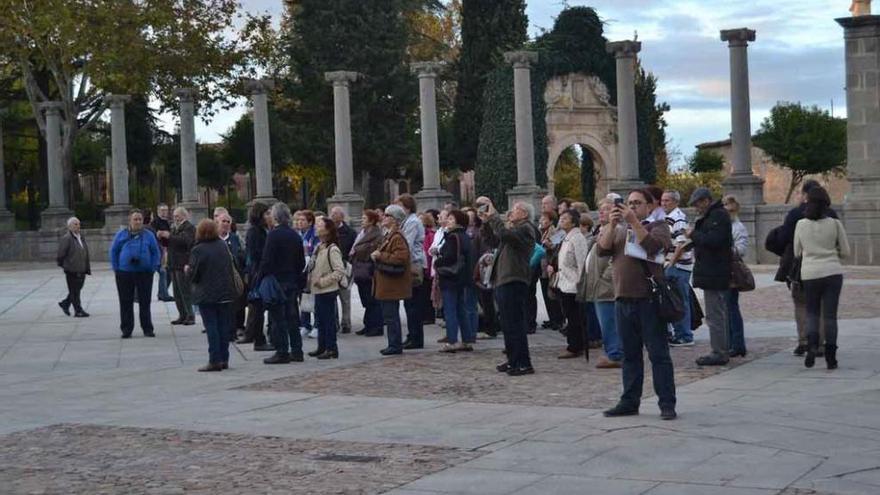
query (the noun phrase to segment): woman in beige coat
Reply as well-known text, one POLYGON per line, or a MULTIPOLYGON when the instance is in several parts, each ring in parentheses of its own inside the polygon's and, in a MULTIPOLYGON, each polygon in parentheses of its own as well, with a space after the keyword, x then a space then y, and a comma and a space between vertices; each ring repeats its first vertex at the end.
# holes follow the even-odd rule
POLYGON ((308 273, 308 287, 314 298, 314 308, 318 329, 318 344, 316 350, 307 354, 318 359, 338 359, 338 348, 336 334, 336 321, 335 302, 340 288, 339 283, 346 274, 341 251, 338 245, 337 229, 335 223, 329 217, 322 217, 316 220, 316 235, 321 241, 312 257, 310 269, 308 273))

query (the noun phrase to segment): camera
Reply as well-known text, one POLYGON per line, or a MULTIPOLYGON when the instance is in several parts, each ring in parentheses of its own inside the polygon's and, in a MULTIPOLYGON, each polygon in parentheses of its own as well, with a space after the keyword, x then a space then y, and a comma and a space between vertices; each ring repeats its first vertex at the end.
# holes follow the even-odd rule
POLYGON ((139 265, 141 260, 140 259, 139 257, 134 257, 130 258, 130 264, 133 265, 139 265))
POLYGON ((614 204, 616 207, 620 207, 624 206, 624 200, 622 197, 618 197, 614 199, 614 204))

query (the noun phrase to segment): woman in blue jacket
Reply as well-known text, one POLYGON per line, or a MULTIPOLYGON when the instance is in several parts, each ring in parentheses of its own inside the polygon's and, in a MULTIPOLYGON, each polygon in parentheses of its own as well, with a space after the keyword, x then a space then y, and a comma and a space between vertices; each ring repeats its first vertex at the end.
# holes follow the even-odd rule
POLYGON ((160 263, 160 252, 158 243, 154 234, 144 227, 144 219, 141 210, 131 210, 129 221, 129 226, 116 234, 110 249, 111 265, 115 275, 120 307, 122 338, 130 338, 134 328, 133 304, 136 290, 138 298, 140 325, 145 337, 155 337, 151 317, 150 308, 153 274, 158 271, 160 263))

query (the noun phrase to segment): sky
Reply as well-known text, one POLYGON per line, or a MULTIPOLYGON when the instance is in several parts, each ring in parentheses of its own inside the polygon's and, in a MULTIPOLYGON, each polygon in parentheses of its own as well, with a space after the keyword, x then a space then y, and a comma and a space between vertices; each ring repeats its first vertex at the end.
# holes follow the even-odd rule
MULTIPOLYGON (((772 106, 779 101, 791 101, 833 110, 834 116, 845 116, 843 31, 834 18, 848 16, 849 0, 568 0, 530 0, 527 5, 530 37, 552 28, 555 16, 566 6, 592 6, 606 23, 605 34, 610 41, 637 38, 642 42, 641 59, 643 66, 658 77, 658 100, 667 102, 672 109, 666 114, 669 149, 674 160, 679 163, 694 151, 695 144, 726 139, 730 133, 729 86, 729 60, 727 43, 720 41, 719 30, 746 27, 756 30, 757 38, 749 47, 752 132, 756 132, 772 106)), ((196 131, 199 142, 217 142, 247 108, 243 100, 237 107, 221 113, 210 123, 197 122, 196 131)), ((243 7, 252 13, 266 12, 279 16, 282 9, 280 0, 242 0, 243 7)), ((174 128, 173 116, 164 116, 165 127, 174 128)))

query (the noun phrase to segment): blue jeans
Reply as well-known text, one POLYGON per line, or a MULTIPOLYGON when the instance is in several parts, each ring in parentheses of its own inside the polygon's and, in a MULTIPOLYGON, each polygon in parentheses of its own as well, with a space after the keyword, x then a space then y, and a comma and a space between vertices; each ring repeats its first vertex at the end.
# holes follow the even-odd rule
POLYGON ((229 361, 229 344, 232 333, 232 327, 234 322, 231 303, 223 303, 221 304, 202 304, 198 305, 199 309, 206 331, 208 343, 209 363, 214 364, 224 363, 229 361))
POLYGON ((522 282, 511 282, 495 288, 495 295, 497 302, 501 328, 503 332, 505 348, 509 365, 513 368, 523 368, 532 366, 529 353, 527 332, 530 322, 528 318, 530 311, 528 300, 535 297, 535 293, 528 292, 529 285, 522 282))
POLYGON ((399 300, 393 300, 389 301, 381 301, 382 314, 384 323, 387 328, 388 349, 392 351, 398 351, 402 350, 402 332, 399 311, 399 300))
POLYGON ((465 340, 464 334, 462 337, 465 343, 476 343, 476 335, 479 329, 478 291, 476 287, 472 285, 465 286, 465 313, 467 316, 470 323, 470 340, 465 340))
POLYGON ((446 324, 446 336, 449 344, 454 344, 458 342, 459 327, 461 332, 461 341, 467 343, 472 343, 476 340, 470 317, 467 313, 466 308, 467 303, 466 296, 466 288, 459 286, 453 286, 449 287, 441 288, 443 303, 443 313, 446 324))
POLYGON ((382 309, 381 303, 374 298, 372 294, 372 282, 359 282, 357 286, 361 303, 365 310, 363 320, 364 328, 371 330, 381 329, 383 324, 382 309))
POLYGON ((727 292, 729 324, 729 337, 728 341, 730 353, 746 353, 746 346, 744 334, 744 324, 739 305, 739 290, 731 290, 727 292))
POLYGON ((162 299, 166 299, 170 298, 168 291, 168 284, 169 280, 168 275, 166 270, 163 266, 158 273, 159 277, 158 284, 158 298, 162 299))
POLYGON ((624 356, 622 366, 623 392, 620 401, 625 407, 638 408, 641 400, 644 378, 644 367, 643 348, 647 348, 652 367, 653 384, 660 408, 674 408, 676 403, 673 366, 669 351, 666 328, 657 318, 657 312, 650 300, 645 299, 618 299, 616 303, 616 321, 623 347, 624 356))
POLYGON ((299 314, 297 298, 298 296, 296 288, 282 285, 287 302, 280 304, 272 305, 268 307, 270 315, 272 338, 271 339, 278 355, 302 356, 302 338, 299 331, 299 314))
POLYGON ((693 341, 693 332, 691 328, 691 315, 690 284, 691 272, 672 265, 665 270, 667 280, 678 288, 683 300, 684 312, 683 318, 673 324, 674 330, 674 338, 689 342, 693 341))
POLYGON ((621 347, 620 339, 616 325, 615 305, 615 301, 596 301, 594 305, 597 318, 601 327, 603 345, 605 353, 608 359, 614 361, 621 361, 623 358, 623 353, 621 347))
POLYGON ((338 295, 338 290, 333 292, 321 294, 314 294, 315 306, 316 323, 318 330, 318 350, 338 351, 337 343, 336 324, 336 298, 338 295))

